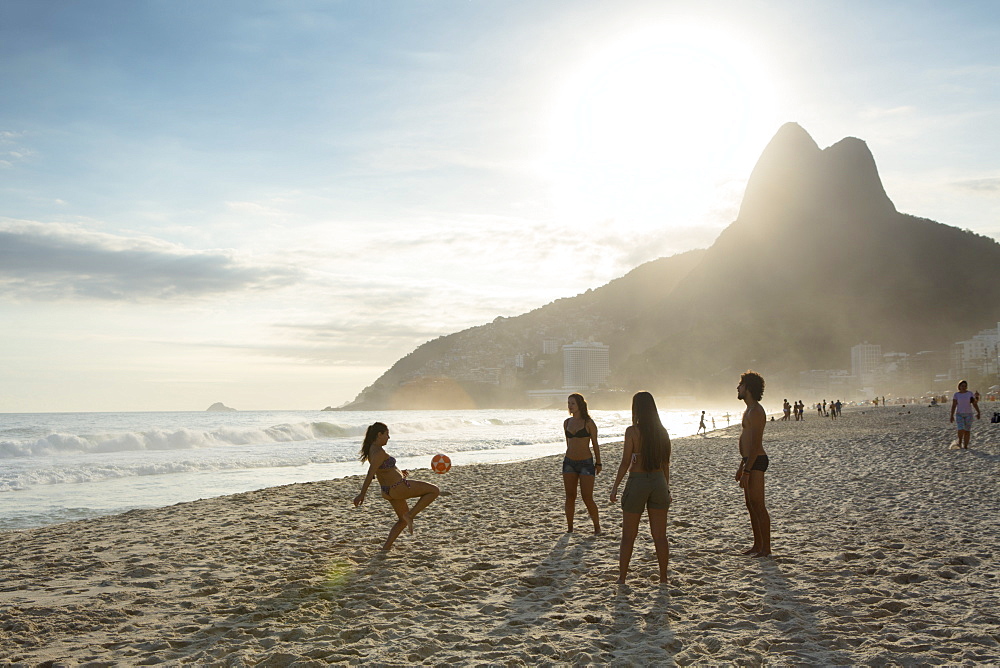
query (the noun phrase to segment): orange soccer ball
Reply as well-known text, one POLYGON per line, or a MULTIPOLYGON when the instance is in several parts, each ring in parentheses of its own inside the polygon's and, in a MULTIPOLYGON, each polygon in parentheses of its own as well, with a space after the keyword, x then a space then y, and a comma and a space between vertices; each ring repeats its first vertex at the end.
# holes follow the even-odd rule
POLYGON ((433 456, 431 463, 431 469, 435 472, 441 474, 446 473, 451 467, 451 460, 447 455, 441 454, 433 456))

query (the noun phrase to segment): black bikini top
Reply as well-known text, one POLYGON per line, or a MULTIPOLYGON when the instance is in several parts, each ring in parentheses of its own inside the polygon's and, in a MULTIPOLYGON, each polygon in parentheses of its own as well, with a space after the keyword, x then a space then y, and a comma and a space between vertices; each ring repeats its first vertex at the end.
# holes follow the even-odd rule
MULTIPOLYGON (((586 427, 586 423, 585 426, 575 433, 571 433, 564 427, 566 438, 590 438, 590 434, 586 427)), ((568 419, 567 422, 568 425, 568 419)))

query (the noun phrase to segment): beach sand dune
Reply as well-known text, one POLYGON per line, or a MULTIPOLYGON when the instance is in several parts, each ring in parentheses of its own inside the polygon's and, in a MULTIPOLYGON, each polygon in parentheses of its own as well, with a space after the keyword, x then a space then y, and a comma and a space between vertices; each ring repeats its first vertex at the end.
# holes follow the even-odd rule
MULTIPOLYGON (((688 664, 692 663, 865 665, 1000 663, 1000 591, 996 563, 1000 534, 1000 425, 978 421, 969 451, 948 450, 953 434, 945 408, 859 408, 834 421, 806 413, 806 422, 768 422, 764 441, 772 462, 766 479, 776 555, 765 560, 737 555, 752 542, 741 492, 732 477, 738 462, 735 427, 674 442, 670 521, 671 583, 659 586, 654 550, 643 523, 627 587, 616 586, 620 510, 607 501, 621 445, 606 445, 596 491, 606 534, 594 537, 582 503, 578 503, 577 534, 566 534, 559 457, 510 464, 457 467, 444 476, 417 470, 413 476, 440 484, 444 495, 417 519, 417 536, 402 535, 389 555, 378 552, 394 517, 376 493, 358 510, 351 505, 362 478, 293 485, 81 522, 0 534, 0 663, 115 665, 167 664, 298 666, 344 664, 688 664)), ((984 418, 999 407, 985 404, 984 418)))

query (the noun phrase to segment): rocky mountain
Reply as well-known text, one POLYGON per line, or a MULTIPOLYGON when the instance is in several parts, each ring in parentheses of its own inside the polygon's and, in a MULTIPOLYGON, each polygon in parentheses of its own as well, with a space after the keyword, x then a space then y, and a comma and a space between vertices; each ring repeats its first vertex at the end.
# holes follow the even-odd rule
POLYGON ((515 318, 507 318, 430 341, 397 362, 371 386, 362 391, 348 408, 523 405, 524 390, 561 386, 561 359, 540 354, 542 340, 595 340, 611 345, 612 384, 628 393, 638 388, 675 394, 729 395, 739 372, 751 366, 772 378, 790 379, 802 369, 849 367, 849 347, 866 340, 903 352, 946 348, 953 340, 998 322, 1000 300, 992 291, 975 289, 1000 266, 1000 245, 993 239, 897 211, 884 189, 873 157, 864 141, 850 137, 822 150, 800 125, 789 123, 780 128, 761 156, 750 177, 738 217, 709 248, 651 261, 602 287, 555 302, 515 318), (512 361, 525 353, 530 363, 519 369, 512 361))

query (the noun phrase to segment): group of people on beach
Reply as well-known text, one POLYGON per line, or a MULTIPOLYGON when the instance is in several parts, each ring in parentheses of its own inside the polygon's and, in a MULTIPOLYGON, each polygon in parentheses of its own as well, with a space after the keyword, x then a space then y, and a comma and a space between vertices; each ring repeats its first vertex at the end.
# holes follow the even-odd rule
MULTIPOLYGON (((669 436, 660 419, 654 398, 649 392, 641 391, 634 395, 632 403, 632 424, 625 430, 622 456, 610 494, 610 503, 617 503, 621 484, 627 472, 628 478, 621 496, 622 531, 619 553, 619 583, 625 582, 643 511, 647 513, 658 562, 660 581, 666 583, 668 573, 669 549, 666 531, 668 510, 671 503, 669 480, 671 445, 669 436)), ((771 553, 770 518, 764 502, 764 477, 769 461, 763 446, 763 433, 766 422, 765 412, 760 403, 764 388, 764 379, 756 372, 748 371, 741 376, 736 396, 745 403, 739 445, 740 461, 734 478, 743 490, 753 533, 753 545, 742 554, 764 557, 771 553)), ((390 503, 398 517, 382 549, 387 551, 405 528, 412 534, 414 518, 437 498, 440 492, 438 486, 409 478, 408 472, 397 468, 395 459, 384 450, 390 438, 388 427, 379 421, 368 427, 359 458, 370 466, 360 492, 353 502, 356 507, 361 505, 373 480, 378 480, 382 497, 390 503), (407 502, 412 497, 417 499, 412 509, 407 502)), ((570 416, 563 424, 567 448, 562 464, 568 532, 572 533, 578 489, 593 523, 595 536, 602 533, 598 507, 594 499, 595 478, 603 469, 597 427, 589 414, 586 400, 580 393, 573 393, 566 399, 570 416)))
POLYGON ((783 416, 780 421, 788 421, 791 419, 798 421, 804 420, 804 415, 805 403, 798 399, 794 404, 790 404, 787 399, 783 399, 783 416))

